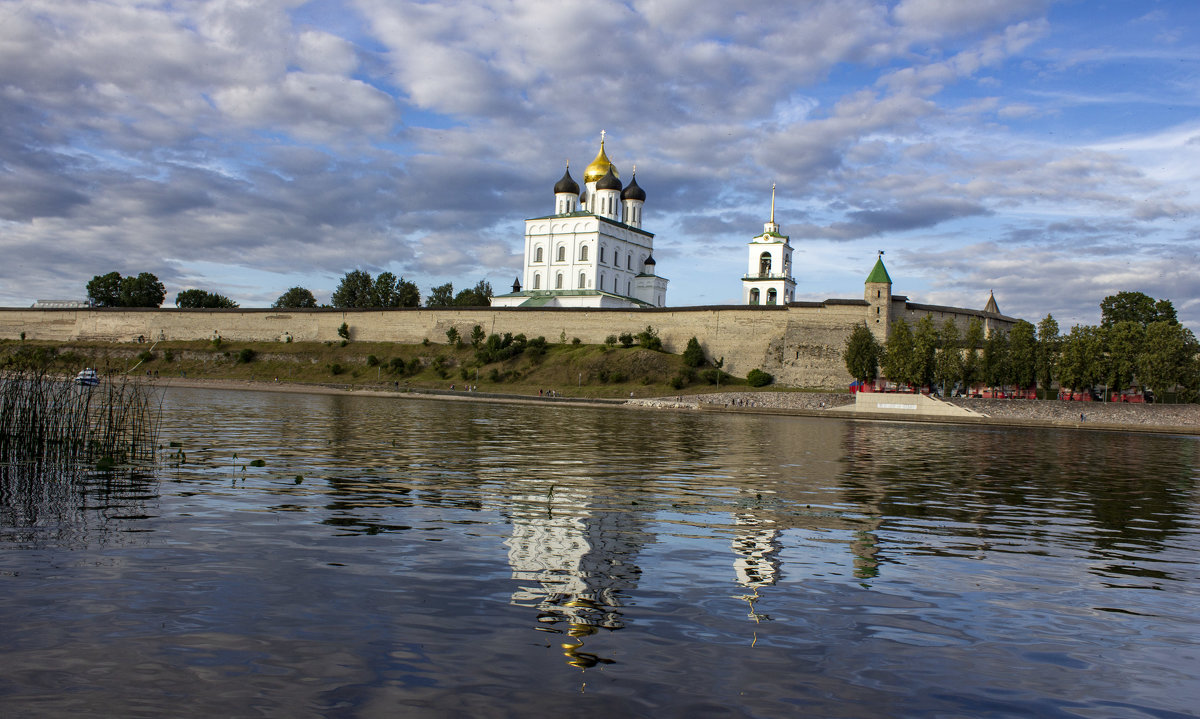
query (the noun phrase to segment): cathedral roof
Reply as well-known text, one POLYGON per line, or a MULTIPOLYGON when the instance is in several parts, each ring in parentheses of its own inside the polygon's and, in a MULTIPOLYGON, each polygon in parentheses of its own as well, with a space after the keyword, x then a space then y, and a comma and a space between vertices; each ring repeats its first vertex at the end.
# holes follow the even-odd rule
POLYGON ((866 280, 866 283, 881 283, 892 284, 892 281, 882 261, 882 256, 880 256, 871 272, 866 280))
POLYGON ((602 139, 600 148, 596 157, 586 168, 583 179, 585 184, 595 182, 602 179, 610 170, 615 177, 619 178, 619 172, 606 155, 604 147, 604 139, 602 139))
POLYGON ((622 190, 621 183, 615 173, 615 168, 610 165, 607 172, 596 184, 596 190, 622 190))
POLYGON ((563 193, 580 194, 580 187, 569 174, 569 164, 562 178, 555 184, 554 189, 555 194, 563 193))
POLYGON ((646 197, 645 191, 636 183, 636 169, 629 183, 622 192, 621 197, 622 200, 632 200, 645 201, 646 197))

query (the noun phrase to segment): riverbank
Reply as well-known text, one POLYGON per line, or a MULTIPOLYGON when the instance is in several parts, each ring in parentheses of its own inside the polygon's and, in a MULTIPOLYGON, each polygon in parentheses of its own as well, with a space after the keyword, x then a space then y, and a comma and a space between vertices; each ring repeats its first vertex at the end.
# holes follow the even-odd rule
POLYGON ((886 416, 875 416, 854 411, 854 396, 846 393, 798 392, 747 392, 743 391, 628 399, 528 395, 409 387, 368 387, 330 383, 318 384, 269 381, 173 378, 158 381, 159 386, 242 391, 258 391, 366 396, 521 404, 554 404, 572 406, 599 406, 688 411, 711 411, 820 417, 862 420, 929 422, 974 425, 1050 427, 1106 431, 1127 431, 1200 435, 1200 405, 1151 405, 1023 400, 993 400, 958 398, 949 401, 977 412, 981 416, 952 419, 886 416))

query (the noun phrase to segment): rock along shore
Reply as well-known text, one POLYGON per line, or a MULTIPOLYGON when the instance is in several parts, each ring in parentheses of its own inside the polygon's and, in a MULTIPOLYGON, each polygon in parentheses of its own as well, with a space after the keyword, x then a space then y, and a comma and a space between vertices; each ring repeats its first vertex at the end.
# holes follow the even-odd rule
MULTIPOLYGON (((838 417, 908 421, 912 418, 894 416, 875 417, 854 414, 854 396, 847 393, 783 392, 728 392, 622 400, 573 397, 546 397, 414 388, 409 390, 358 388, 333 384, 316 385, 261 381, 190 379, 164 379, 159 386, 263 391, 391 397, 486 402, 621 406, 633 408, 720 411, 838 417)), ((956 398, 948 401, 975 411, 984 416, 960 421, 965 424, 1065 427, 1091 429, 1172 432, 1200 435, 1200 405, 1138 404, 1083 402, 1064 402, 1056 400, 996 400, 956 398)))

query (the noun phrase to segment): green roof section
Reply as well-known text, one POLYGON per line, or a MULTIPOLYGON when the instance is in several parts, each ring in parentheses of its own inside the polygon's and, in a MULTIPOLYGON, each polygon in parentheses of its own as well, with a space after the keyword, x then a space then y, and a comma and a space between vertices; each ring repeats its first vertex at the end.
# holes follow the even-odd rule
POLYGON ((892 281, 882 261, 882 256, 880 256, 871 272, 865 282, 868 283, 881 283, 892 284, 892 281))

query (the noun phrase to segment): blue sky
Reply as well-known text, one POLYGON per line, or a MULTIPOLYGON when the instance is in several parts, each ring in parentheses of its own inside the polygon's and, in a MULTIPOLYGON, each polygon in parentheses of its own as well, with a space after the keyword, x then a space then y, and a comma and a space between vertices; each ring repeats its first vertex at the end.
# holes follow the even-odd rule
POLYGON ((1173 300, 1186 324, 1200 330, 1200 196, 1200 3, 1018 0, 842 0, 740 4, 719 0, 409 3, 387 0, 155 2, 141 1, 0 0, 0 247, 0 305, 26 306, 39 298, 83 298, 86 281, 96 274, 154 272, 168 287, 168 307, 182 288, 224 293, 248 307, 267 306, 288 287, 302 284, 325 302, 345 271, 394 272, 428 288, 448 281, 462 289, 485 277, 500 291, 519 273, 523 219, 553 211, 552 187, 568 158, 578 179, 606 130, 609 155, 627 179, 634 163, 647 198, 643 225, 657 235, 655 255, 673 306, 738 302, 747 243, 767 220, 771 183, 778 183, 777 219, 796 249, 795 271, 800 299, 858 296, 878 250, 883 250, 897 292, 919 302, 981 308, 992 290, 1005 313, 1035 321, 1052 312, 1062 326, 1097 322, 1100 298, 1125 289, 1173 300))

